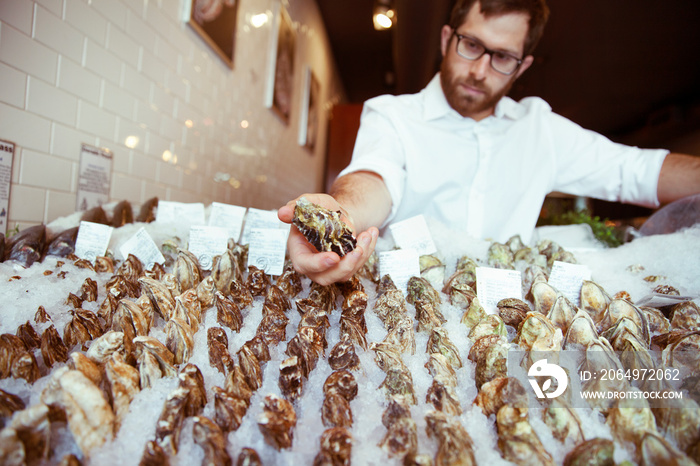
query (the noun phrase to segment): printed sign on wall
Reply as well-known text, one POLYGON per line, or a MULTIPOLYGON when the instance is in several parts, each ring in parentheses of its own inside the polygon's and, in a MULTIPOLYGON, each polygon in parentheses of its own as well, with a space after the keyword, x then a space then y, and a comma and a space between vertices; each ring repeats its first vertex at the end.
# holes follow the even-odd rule
POLYGON ((6 235, 8 213, 13 160, 15 148, 15 144, 7 141, 0 140, 0 232, 6 235))
POLYGON ((80 165, 76 206, 76 210, 83 211, 100 206, 108 202, 109 198, 112 166, 112 152, 107 149, 99 148, 86 144, 82 144, 81 149, 80 165))

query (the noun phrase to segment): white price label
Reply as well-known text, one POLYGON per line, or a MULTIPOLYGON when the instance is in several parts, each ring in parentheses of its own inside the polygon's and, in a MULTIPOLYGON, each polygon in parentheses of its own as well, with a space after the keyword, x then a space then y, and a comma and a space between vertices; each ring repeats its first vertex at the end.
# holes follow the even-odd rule
POLYGON ((477 299, 487 313, 492 314, 497 313, 497 303, 501 300, 507 298, 513 298, 522 299, 522 292, 521 275, 519 271, 484 267, 476 267, 477 299))
POLYGON ((423 215, 419 215, 390 225, 390 230, 397 246, 403 249, 414 249, 420 255, 434 254, 437 250, 423 215))
POLYGON ((406 296, 408 280, 413 277, 420 277, 420 272, 419 257, 417 251, 413 249, 399 249, 397 250, 387 251, 379 253, 379 264, 380 276, 382 277, 388 274, 398 289, 400 289, 406 296))
POLYGON ((190 230, 188 249, 198 260, 200 267, 204 270, 211 270, 214 256, 223 254, 226 250, 229 236, 227 228, 207 226, 192 226, 190 230))
POLYGON ((288 230, 282 229, 276 229, 254 228, 249 231, 249 236, 248 266, 253 265, 262 270, 268 275, 279 276, 283 273, 288 234, 288 230))
POLYGON ((164 264, 165 260, 160 251, 151 237, 142 226, 134 235, 121 245, 120 250, 123 258, 127 258, 129 254, 132 254, 142 262, 147 270, 151 269, 154 263, 164 264))
POLYGON ((94 263, 96 256, 104 256, 109 244, 113 229, 113 227, 107 225, 83 221, 81 220, 76 240, 75 253, 79 258, 87 260, 94 263))

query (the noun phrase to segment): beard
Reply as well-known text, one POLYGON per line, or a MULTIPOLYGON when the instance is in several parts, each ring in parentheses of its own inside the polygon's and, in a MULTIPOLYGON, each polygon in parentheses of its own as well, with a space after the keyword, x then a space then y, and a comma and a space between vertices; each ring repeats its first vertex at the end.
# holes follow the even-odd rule
POLYGON ((453 67, 449 66, 448 59, 443 59, 440 71, 440 78, 443 91, 447 100, 451 107, 464 117, 470 117, 479 119, 492 114, 498 101, 509 92, 515 80, 515 75, 511 76, 507 83, 499 90, 495 91, 486 84, 485 79, 477 80, 470 76, 463 78, 455 74, 453 67), (459 87, 462 85, 467 85, 483 92, 483 94, 478 96, 467 94, 459 87))

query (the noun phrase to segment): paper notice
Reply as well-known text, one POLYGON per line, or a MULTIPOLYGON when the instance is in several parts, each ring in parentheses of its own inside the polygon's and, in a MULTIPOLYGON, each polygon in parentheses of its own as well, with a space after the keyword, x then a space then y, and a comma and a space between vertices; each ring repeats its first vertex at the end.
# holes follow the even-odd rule
POLYGON ((479 302, 487 313, 492 314, 497 313, 497 303, 504 298, 513 298, 522 299, 521 279, 521 275, 519 271, 481 267, 476 268, 477 295, 479 302))
POLYGON ((79 171, 78 186, 76 200, 76 210, 83 211, 100 206, 108 202, 109 198, 112 170, 112 154, 109 150, 92 146, 87 144, 81 144, 81 150, 79 171))
POLYGON ((11 184, 13 160, 15 148, 15 144, 7 141, 0 140, 0 233, 6 234, 7 230, 7 220, 9 207, 10 189, 11 184))
POLYGON ((379 268, 381 277, 388 274, 398 289, 400 289, 406 296, 408 280, 413 276, 420 277, 419 257, 417 251, 413 249, 399 249, 397 250, 387 251, 379 253, 379 268))
POLYGON ((248 259, 248 266, 253 265, 262 270, 268 275, 277 276, 281 275, 283 271, 287 244, 288 230, 280 229, 252 228, 248 233, 249 244, 248 259))
POLYGON ((249 243, 249 237, 251 229, 279 229, 286 230, 288 235, 290 225, 280 221, 275 210, 262 210, 253 208, 249 208, 246 216, 242 234, 240 244, 244 245, 249 243))
POLYGON ((188 250, 197 257, 201 268, 204 270, 211 270, 214 257, 222 254, 226 251, 229 236, 229 232, 226 228, 218 227, 197 225, 191 227, 189 237, 188 250))
POLYGON ((580 306, 580 292, 583 281, 591 279, 591 271, 586 265, 574 264, 558 261, 554 261, 548 282, 553 287, 561 293, 577 306, 580 306))
POLYGON ((194 225, 206 225, 205 219, 204 206, 202 203, 183 203, 167 201, 159 201, 157 209, 156 222, 163 223, 186 223, 194 225))
POLYGON ((392 235, 397 246, 403 249, 413 249, 420 255, 434 254, 437 250, 423 215, 418 215, 403 221, 391 224, 390 229, 392 235))
POLYGON ((222 227, 227 229, 229 233, 229 237, 238 242, 240 237, 244 218, 246 213, 246 208, 241 206, 231 205, 216 202, 212 203, 208 226, 222 227))
POLYGON ((142 262, 147 270, 151 269, 155 263, 164 264, 165 260, 160 251, 151 237, 142 226, 134 235, 121 245, 120 250, 123 258, 127 258, 129 254, 132 254, 142 262))
POLYGON ((104 256, 109 244, 113 229, 112 226, 83 221, 81 220, 76 240, 75 253, 79 258, 87 260, 94 263, 96 256, 104 256))

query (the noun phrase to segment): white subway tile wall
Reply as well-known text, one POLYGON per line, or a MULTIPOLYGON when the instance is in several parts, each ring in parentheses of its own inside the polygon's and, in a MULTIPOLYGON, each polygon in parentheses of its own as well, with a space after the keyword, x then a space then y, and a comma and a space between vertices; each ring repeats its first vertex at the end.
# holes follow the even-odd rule
POLYGON ((0 137, 16 144, 10 199, 8 230, 49 222, 75 210, 81 143, 111 149, 113 156, 110 201, 127 200, 137 205, 155 196, 162 200, 210 203, 215 201, 271 210, 304 192, 322 190, 328 108, 345 98, 317 6, 314 0, 239 0, 232 71, 187 23, 185 12, 191 0, 13 0, 0 2, 0 137), (281 1, 294 22, 297 35, 294 64, 292 114, 287 125, 263 104, 273 13, 281 1), (297 144, 303 66, 309 64, 321 83, 321 116, 319 136, 313 154, 297 144), (253 27, 249 19, 256 14, 266 14, 269 20, 261 27, 253 27))

